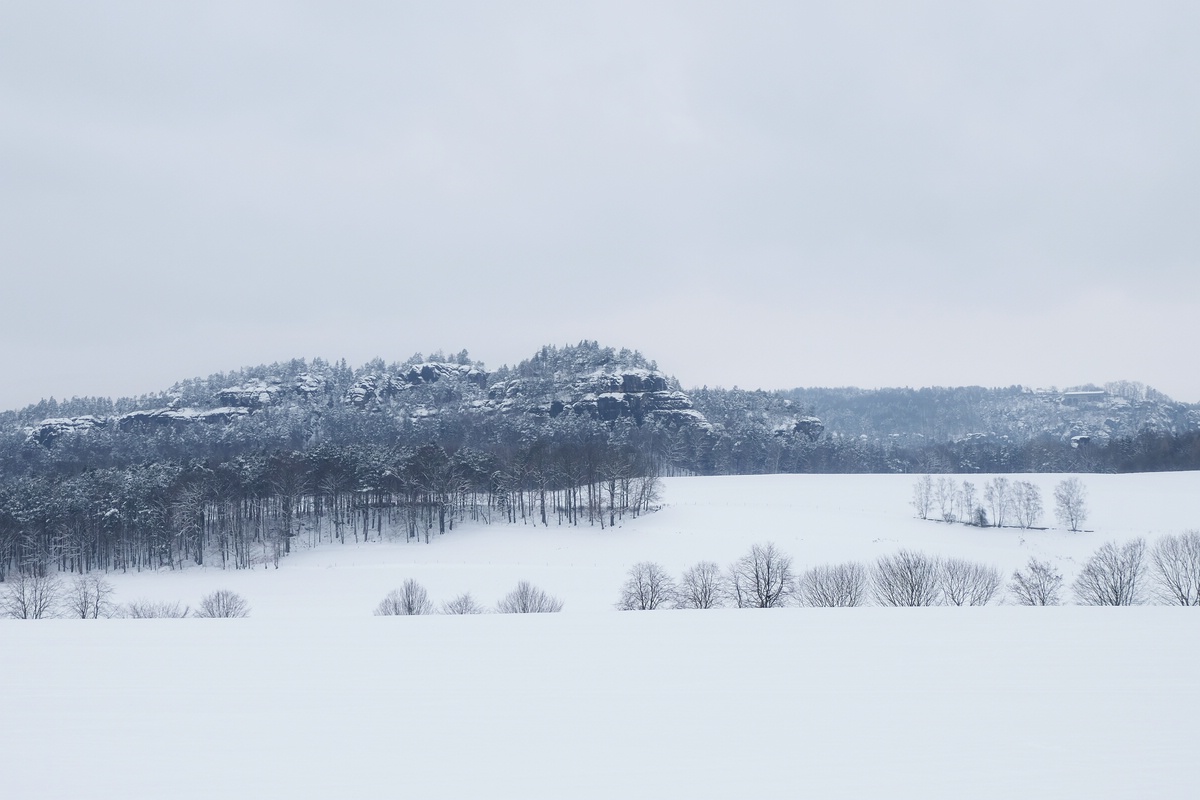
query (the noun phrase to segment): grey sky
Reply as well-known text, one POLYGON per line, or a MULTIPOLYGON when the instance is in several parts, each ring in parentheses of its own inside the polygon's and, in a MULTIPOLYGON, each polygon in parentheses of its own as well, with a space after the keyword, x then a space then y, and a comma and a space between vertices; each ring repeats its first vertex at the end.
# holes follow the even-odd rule
POLYGON ((294 357, 402 360, 416 351, 466 349, 492 367, 526 358, 541 345, 590 339, 640 349, 688 385, 1055 385, 1139 379, 1185 401, 1200 401, 1200 374, 1192 352, 1200 336, 1200 4, 1192 3, 677 3, 0 3, 0 262, 3 272, 0 409, 51 396, 141 394, 187 377, 294 357))

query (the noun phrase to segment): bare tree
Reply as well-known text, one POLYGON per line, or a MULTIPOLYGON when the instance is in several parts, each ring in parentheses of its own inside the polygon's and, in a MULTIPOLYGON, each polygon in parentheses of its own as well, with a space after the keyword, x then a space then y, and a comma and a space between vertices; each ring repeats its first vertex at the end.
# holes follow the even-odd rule
POLYGON ((562 611, 563 602, 559 599, 534 586, 527 581, 521 581, 514 589, 498 602, 497 608, 500 613, 550 613, 562 611))
POLYGON ((1015 481, 1012 486, 1012 510, 1018 524, 1021 528, 1028 529, 1034 526, 1040 518, 1042 513, 1042 499, 1040 489, 1029 481, 1015 481))
POLYGON ((676 592, 676 586, 674 580, 661 565, 653 562, 638 562, 628 572, 626 581, 621 591, 621 597, 616 606, 619 610, 654 610, 674 600, 676 592))
POLYGON ((1055 513, 1060 524, 1067 525, 1072 532, 1078 532, 1082 523, 1087 519, 1086 498, 1086 488, 1078 478, 1071 477, 1062 481, 1055 487, 1055 513))
POLYGON ((1037 606, 1061 605, 1060 595, 1064 577, 1049 563, 1031 557, 1024 570, 1015 570, 1008 588, 1020 605, 1037 606))
POLYGON ((972 482, 964 480, 961 485, 959 493, 959 518, 966 524, 976 524, 978 520, 978 505, 976 499, 976 487, 972 482))
POLYGON ((466 592, 442 604, 442 613, 450 615, 470 615, 486 613, 486 608, 477 603, 470 592, 466 592))
POLYGON ((946 522, 956 522, 956 507, 959 496, 958 489, 954 481, 946 476, 940 476, 937 481, 935 491, 936 498, 938 503, 942 520, 946 522))
POLYGON ((1003 527, 1011 506, 1011 485, 1006 477, 997 477, 985 483, 984 496, 986 501, 989 505, 992 513, 992 524, 998 527, 1003 527))
POLYGON ((67 614, 72 618, 93 619, 111 616, 115 610, 111 597, 114 591, 112 585, 101 576, 92 574, 85 574, 75 578, 65 592, 65 599, 63 604, 67 614))
POLYGON ((942 598, 939 560, 923 553, 901 550, 894 556, 885 556, 878 559, 872 574, 872 588, 876 601, 882 606, 930 606, 940 604, 942 598))
POLYGON ((941 587, 944 600, 949 605, 961 606, 968 605, 972 606, 985 605, 995 597, 1001 586, 1001 575, 997 568, 985 564, 959 559, 947 559, 941 562, 941 587))
POLYGON ((924 520, 928 518, 933 504, 933 483, 931 475, 926 474, 919 478, 913 488, 913 497, 911 503, 915 509, 919 518, 924 520))
POLYGON ((249 616, 250 608, 246 600, 238 594, 229 590, 218 590, 202 598, 199 606, 194 616, 202 618, 243 618, 249 616))
POLYGON ((1192 530, 1177 536, 1171 535, 1162 537, 1156 544, 1151 554, 1152 576, 1156 595, 1162 602, 1175 605, 1200 606, 1200 531, 1192 530))
POLYGON ((1120 548, 1113 542, 1106 543, 1090 558, 1072 586, 1073 592, 1078 602, 1083 605, 1103 605, 1124 606, 1141 604, 1144 600, 1143 587, 1145 544, 1144 539, 1138 538, 1127 543, 1120 548))
POLYGON ((716 563, 709 561, 701 561, 684 572, 677 590, 675 602, 677 608, 709 609, 723 606, 725 599, 724 583, 720 568, 716 563))
POLYGON ((868 572, 865 566, 857 562, 847 562, 843 564, 818 566, 807 571, 799 579, 798 598, 800 605, 810 607, 853 607, 865 605, 868 582, 868 572))
POLYGON ((738 608, 770 608, 784 606, 795 591, 795 578, 792 566, 792 558, 781 551, 772 543, 753 545, 750 552, 730 566, 728 581, 731 596, 738 608))
POLYGON ((158 602, 143 599, 139 599, 118 607, 116 615, 127 618, 136 619, 165 618, 184 618, 189 616, 190 608, 179 603, 166 601, 158 602))
POLYGON ((374 612, 375 616, 408 615, 423 615, 433 613, 434 608, 426 590, 420 583, 411 578, 406 579, 401 589, 394 590, 385 597, 376 608, 374 612))
POLYGON ((57 573, 44 569, 22 570, 8 575, 0 599, 0 616, 18 619, 41 619, 55 616, 60 602, 61 586, 57 573))

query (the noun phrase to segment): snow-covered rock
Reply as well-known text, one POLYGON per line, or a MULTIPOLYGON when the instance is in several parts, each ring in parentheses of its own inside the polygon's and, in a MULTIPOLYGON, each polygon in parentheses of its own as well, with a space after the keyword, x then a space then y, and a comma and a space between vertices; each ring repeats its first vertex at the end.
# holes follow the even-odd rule
POLYGON ((219 401, 227 406, 250 408, 259 408, 275 404, 277 400, 283 392, 283 387, 277 383, 268 383, 264 381, 257 381, 246 385, 230 387, 220 390, 216 394, 219 401))

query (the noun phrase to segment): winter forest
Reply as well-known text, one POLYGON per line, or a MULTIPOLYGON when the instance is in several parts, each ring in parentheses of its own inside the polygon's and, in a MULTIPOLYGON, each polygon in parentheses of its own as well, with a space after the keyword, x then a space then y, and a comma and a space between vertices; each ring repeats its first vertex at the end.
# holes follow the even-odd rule
MULTIPOLYGON (((702 387, 687 392, 638 352, 585 343, 544 349, 528 360, 489 373, 466 353, 417 355, 401 363, 372 362, 360 367, 299 360, 182 382, 156 395, 125 399, 79 398, 0 413, 0 577, 9 572, 153 570, 190 564, 238 568, 279 563, 299 537, 308 544, 400 538, 427 542, 465 522, 607 527, 654 508, 662 476, 786 473, 996 473, 1153 471, 1200 468, 1200 411, 1134 383, 1035 392, 1021 387, 907 390, 803 389, 771 392, 702 387)), ((965 520, 977 510, 973 497, 960 512, 965 520)))

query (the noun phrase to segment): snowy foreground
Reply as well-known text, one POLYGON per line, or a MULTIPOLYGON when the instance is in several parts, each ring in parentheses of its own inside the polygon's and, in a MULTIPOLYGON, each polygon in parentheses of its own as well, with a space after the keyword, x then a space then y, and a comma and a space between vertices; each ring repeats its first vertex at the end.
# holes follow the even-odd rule
MULTIPOLYGON (((869 560, 902 547, 990 562, 1008 573, 1033 555, 1054 561, 1070 582, 1082 561, 1103 542, 1200 528, 1200 473, 1174 474, 1088 477, 1091 532, 987 530, 915 520, 909 505, 913 476, 787 476, 668 480, 661 511, 612 530, 469 526, 426 544, 325 545, 290 556, 279 568, 230 573, 211 569, 111 577, 120 601, 143 598, 194 603, 206 592, 227 587, 247 597, 253 616, 240 620, 0 621, 0 795, 7 797, 204 798, 392 797, 633 798, 776 796, 922 798, 1191 796, 1195 789, 1193 733, 1200 715, 1200 619, 1195 608, 885 608, 619 612, 612 610, 626 568, 652 559, 677 572, 703 558, 727 564, 757 542, 774 541, 803 567, 847 559, 869 560), (563 614, 462 617, 372 617, 374 604, 409 576, 424 583, 436 601, 469 590, 488 605, 523 578, 565 600, 563 614)), ((1058 476, 1035 476, 1048 498, 1058 476)))

